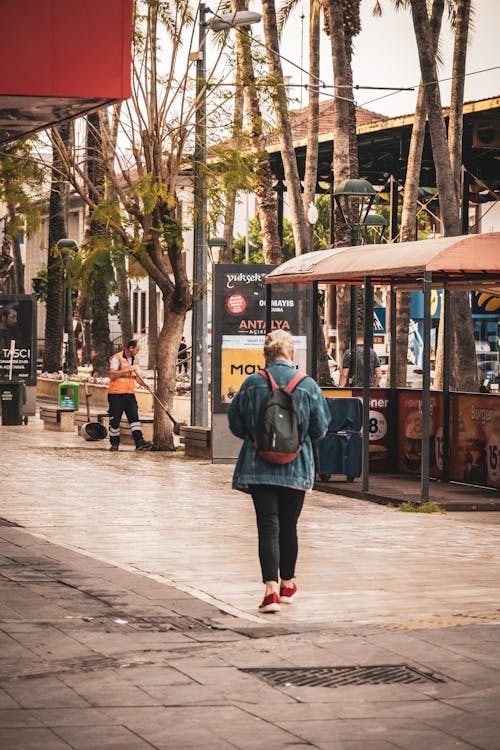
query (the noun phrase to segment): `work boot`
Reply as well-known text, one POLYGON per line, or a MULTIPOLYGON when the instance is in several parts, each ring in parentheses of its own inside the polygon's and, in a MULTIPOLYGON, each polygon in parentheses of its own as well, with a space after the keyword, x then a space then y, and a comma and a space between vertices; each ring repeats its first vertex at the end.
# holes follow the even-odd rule
POLYGON ((141 451, 149 451, 153 448, 153 444, 151 441, 147 441, 143 439, 141 439, 136 446, 136 450, 141 451))
POLYGON ((119 445, 117 444, 111 444, 109 451, 115 452, 119 450, 119 445))

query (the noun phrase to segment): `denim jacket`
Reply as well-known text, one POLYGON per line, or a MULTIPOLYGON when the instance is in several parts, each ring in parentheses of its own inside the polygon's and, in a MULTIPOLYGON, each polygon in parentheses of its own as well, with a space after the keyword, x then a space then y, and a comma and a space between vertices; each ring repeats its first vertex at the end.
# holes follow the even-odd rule
MULTIPOLYGON (((256 373, 246 378, 240 389, 230 404, 228 415, 231 432, 244 441, 239 454, 233 477, 233 488, 248 492, 248 485, 257 484, 265 484, 285 486, 300 489, 309 489, 313 486, 315 474, 315 466, 313 442, 318 440, 325 435, 330 419, 330 413, 325 399, 320 388, 312 378, 307 377, 298 384, 292 393, 298 407, 302 428, 302 448, 297 457, 289 464, 279 465, 270 463, 259 457, 253 445, 257 421, 270 392, 270 385, 263 376, 256 373)), ((285 361, 277 360, 268 368, 279 387, 285 387, 297 371, 285 361)))

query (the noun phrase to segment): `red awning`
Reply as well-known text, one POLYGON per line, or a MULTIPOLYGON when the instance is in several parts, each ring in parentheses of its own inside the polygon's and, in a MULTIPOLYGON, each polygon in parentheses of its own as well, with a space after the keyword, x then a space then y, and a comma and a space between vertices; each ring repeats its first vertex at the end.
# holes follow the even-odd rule
POLYGON ((2 41, 0 48, 0 143, 12 140, 126 98, 131 95, 131 52, 133 17, 132 0, 32 0, 3 0, 1 13, 2 29, 2 41))
POLYGON ((423 240, 411 242, 332 248, 295 257, 277 267, 265 277, 265 282, 273 284, 308 283, 315 281, 354 284, 363 284, 365 277, 371 277, 373 284, 403 283, 420 287, 423 271, 432 271, 434 281, 457 286, 471 284, 480 288, 494 282, 497 286, 500 275, 500 232, 470 235, 423 240))

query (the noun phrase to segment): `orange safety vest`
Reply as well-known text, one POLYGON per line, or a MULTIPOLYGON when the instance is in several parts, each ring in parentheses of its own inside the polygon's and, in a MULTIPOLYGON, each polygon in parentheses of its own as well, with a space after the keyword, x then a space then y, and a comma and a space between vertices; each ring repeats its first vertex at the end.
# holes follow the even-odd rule
MULTIPOLYGON (((115 378, 109 378, 108 393, 115 394, 133 394, 135 391, 135 375, 128 372, 126 372, 115 378)), ((119 365, 119 370, 125 367, 129 367, 129 360, 124 356, 123 352, 120 352, 113 355, 110 359, 110 364, 113 358, 118 358, 120 366, 119 365)))

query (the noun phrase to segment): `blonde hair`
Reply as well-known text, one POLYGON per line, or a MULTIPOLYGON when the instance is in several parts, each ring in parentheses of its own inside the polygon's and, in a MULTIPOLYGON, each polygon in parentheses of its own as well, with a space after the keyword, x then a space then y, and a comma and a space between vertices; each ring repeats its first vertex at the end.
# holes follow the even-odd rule
POLYGON ((263 350, 266 361, 271 362, 275 361, 281 358, 292 360, 294 355, 294 339, 292 335, 286 331, 280 329, 272 332, 267 335, 264 342, 264 348, 263 350))

